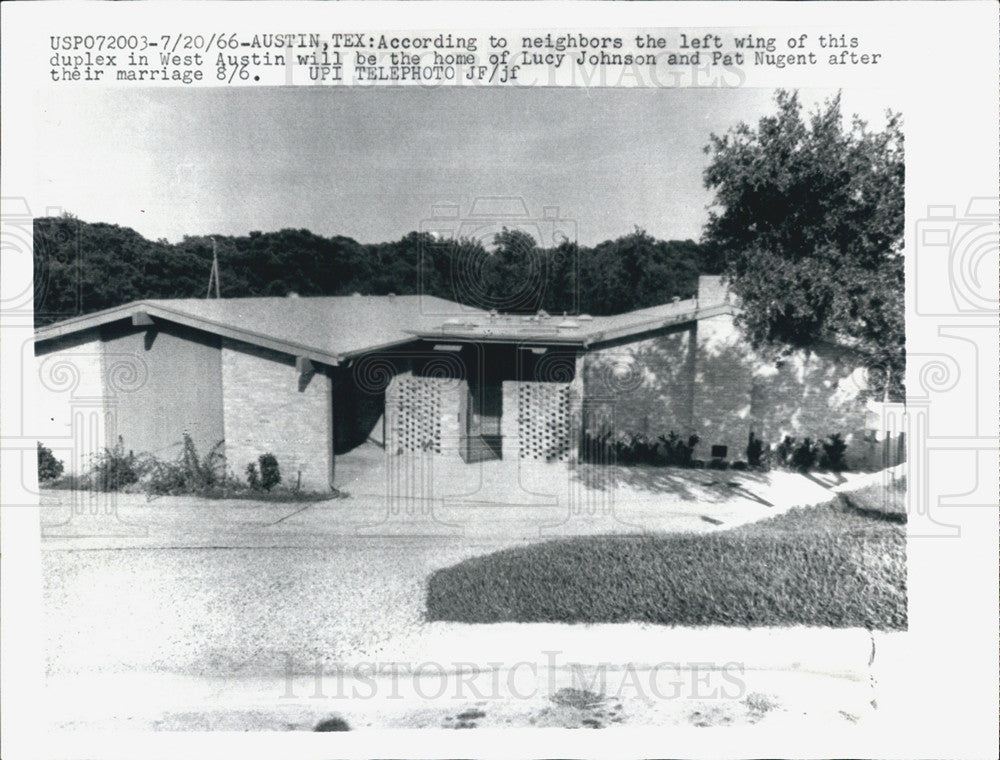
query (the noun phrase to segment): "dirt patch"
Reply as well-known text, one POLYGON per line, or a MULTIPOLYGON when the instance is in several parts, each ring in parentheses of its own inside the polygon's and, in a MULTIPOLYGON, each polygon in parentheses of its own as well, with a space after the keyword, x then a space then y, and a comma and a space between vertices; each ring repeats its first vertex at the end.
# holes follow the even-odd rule
POLYGON ((604 728, 610 724, 623 722, 622 704, 585 689, 563 688, 552 694, 549 699, 550 705, 545 706, 529 719, 532 726, 540 727, 577 728, 604 728))

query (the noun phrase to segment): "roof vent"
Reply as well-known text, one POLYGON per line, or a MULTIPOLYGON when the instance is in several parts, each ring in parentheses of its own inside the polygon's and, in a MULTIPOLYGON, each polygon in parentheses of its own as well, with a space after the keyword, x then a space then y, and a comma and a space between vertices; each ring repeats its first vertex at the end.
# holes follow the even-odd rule
POLYGON ((582 314, 577 317, 581 321, 592 321, 594 317, 588 314, 582 314))
POLYGON ((395 293, 391 292, 387 294, 389 299, 394 299, 396 295, 395 293))
POLYGON ((354 292, 353 294, 352 292, 352 297, 361 297, 361 293, 359 292, 354 292))
POLYGON ((289 291, 286 297, 288 298, 292 298, 294 299, 299 298, 299 294, 298 293, 294 291, 289 291))

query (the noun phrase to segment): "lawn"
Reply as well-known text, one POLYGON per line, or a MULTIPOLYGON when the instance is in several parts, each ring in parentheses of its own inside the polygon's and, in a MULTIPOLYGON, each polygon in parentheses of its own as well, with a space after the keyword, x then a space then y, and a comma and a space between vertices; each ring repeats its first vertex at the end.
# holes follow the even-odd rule
POLYGON ((427 608, 429 619, 475 623, 514 622, 616 622, 639 621, 671 625, 785 626, 792 625, 902 629, 907 628, 905 526, 898 520, 840 499, 821 506, 797 509, 760 522, 710 534, 658 534, 580 537, 506 550, 467 560, 434 573, 428 581, 427 608))

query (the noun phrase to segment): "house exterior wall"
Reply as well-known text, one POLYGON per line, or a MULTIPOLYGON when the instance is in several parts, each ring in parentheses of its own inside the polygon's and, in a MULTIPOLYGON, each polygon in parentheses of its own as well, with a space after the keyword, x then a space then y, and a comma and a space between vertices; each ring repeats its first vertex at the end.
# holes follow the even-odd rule
POLYGON ((204 456, 224 440, 221 365, 221 340, 216 336, 176 325, 154 330, 118 324, 102 327, 104 373, 114 405, 115 430, 109 431, 110 443, 120 434, 127 450, 152 453, 159 459, 172 460, 180 453, 185 433, 190 434, 199 456, 204 456))
MULTIPOLYGON (((609 431, 624 436, 642 434, 653 440, 672 431, 685 438, 692 433, 700 437, 693 456, 708 460, 714 446, 725 446, 729 461, 745 459, 750 431, 770 445, 778 444, 788 435, 820 441, 837 432, 848 442, 847 458, 850 466, 865 462, 864 434, 866 414, 861 358, 851 350, 833 346, 820 346, 810 350, 798 350, 776 359, 754 351, 729 313, 699 320, 688 327, 589 351, 583 357, 583 430, 596 436, 609 431)), ((718 302, 718 292, 708 296, 718 302)))
POLYGON ((622 434, 642 434, 655 439, 672 431, 685 437, 693 431, 693 387, 695 379, 695 329, 690 325, 683 329, 674 329, 641 339, 595 349, 583 355, 583 370, 584 426, 589 435, 598 436, 607 431, 615 431, 622 434))
POLYGON ((750 431, 765 443, 777 446, 787 435, 820 441, 835 433, 842 435, 848 443, 848 464, 859 463, 863 453, 862 443, 866 414, 864 371, 860 356, 849 349, 830 345, 821 345, 808 350, 798 349, 779 356, 753 351, 730 314, 698 321, 698 350, 694 401, 696 432, 702 439, 694 455, 708 459, 713 445, 727 445, 729 460, 744 459, 750 431))
POLYGON ((693 429, 700 439, 694 457, 706 459, 711 457, 713 446, 726 446, 726 458, 732 460, 744 459, 751 426, 751 397, 755 359, 746 341, 729 314, 698 320, 696 331, 696 349, 693 404, 693 429))
POLYGON ((867 405, 861 393, 866 388, 864 371, 858 356, 850 350, 835 346, 819 346, 808 351, 798 350, 777 360, 759 362, 755 370, 752 397, 752 424, 756 435, 770 444, 780 443, 785 436, 810 437, 815 441, 822 440, 835 433, 842 435, 848 444, 846 454, 849 465, 859 465, 867 460, 867 448, 863 443, 867 414, 867 405))
POLYGON ((244 477, 247 465, 265 453, 274 453, 279 465, 283 484, 289 487, 300 485, 303 490, 325 491, 330 488, 333 462, 332 419, 332 390, 329 376, 321 370, 303 379, 295 369, 294 358, 223 338, 221 352, 221 373, 227 462, 238 478, 244 477))
POLYGON ((107 403, 102 355, 103 347, 97 329, 76 335, 72 340, 48 343, 35 348, 36 398, 39 421, 38 440, 51 449, 56 458, 62 461, 66 474, 81 474, 89 470, 93 457, 106 446, 109 425, 106 417, 107 403))

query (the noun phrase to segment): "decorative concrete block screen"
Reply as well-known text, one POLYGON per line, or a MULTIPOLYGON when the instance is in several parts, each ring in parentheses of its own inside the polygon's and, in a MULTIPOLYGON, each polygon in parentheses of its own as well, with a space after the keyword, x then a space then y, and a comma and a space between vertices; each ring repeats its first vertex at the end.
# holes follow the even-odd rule
POLYGON ((441 390, 440 383, 436 378, 406 377, 398 379, 392 385, 391 397, 388 401, 387 408, 390 414, 392 442, 392 450, 400 453, 405 451, 412 452, 430 451, 441 454, 441 390))
POLYGON ((572 449, 570 402, 570 384, 539 382, 521 382, 518 389, 518 445, 520 458, 551 462, 568 460, 572 449))

